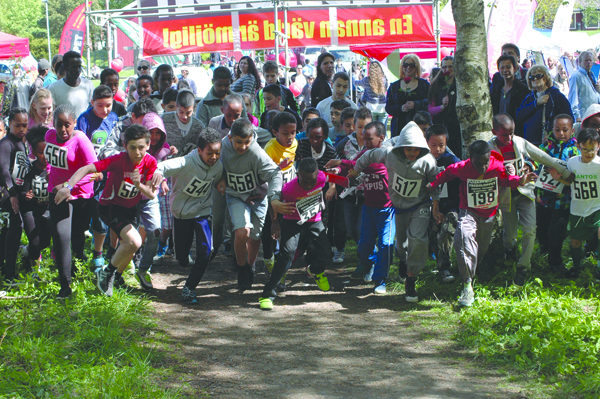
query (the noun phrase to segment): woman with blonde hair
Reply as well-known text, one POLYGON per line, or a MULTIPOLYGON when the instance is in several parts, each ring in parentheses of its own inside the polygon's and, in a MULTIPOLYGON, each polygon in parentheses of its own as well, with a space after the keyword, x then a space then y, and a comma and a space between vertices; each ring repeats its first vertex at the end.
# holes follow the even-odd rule
POLYGON ((51 128, 53 123, 53 111, 54 109, 52 96, 50 90, 45 88, 41 88, 35 93, 30 102, 28 114, 29 116, 29 120, 28 129, 38 125, 46 126, 51 128))
POLYGON ((428 102, 427 97, 429 89, 429 82, 421 78, 421 69, 420 60, 418 56, 414 54, 407 54, 401 59, 400 79, 390 85, 387 93, 386 112, 393 117, 391 125, 391 133, 392 137, 398 136, 403 128, 410 122, 418 111, 428 111, 428 102))
POLYGON ((363 87, 365 90, 361 100, 371 112, 373 121, 379 121, 386 125, 388 113, 385 111, 386 101, 386 95, 389 84, 386 78, 380 63, 377 61, 371 61, 368 70, 368 76, 355 82, 356 87, 363 87))

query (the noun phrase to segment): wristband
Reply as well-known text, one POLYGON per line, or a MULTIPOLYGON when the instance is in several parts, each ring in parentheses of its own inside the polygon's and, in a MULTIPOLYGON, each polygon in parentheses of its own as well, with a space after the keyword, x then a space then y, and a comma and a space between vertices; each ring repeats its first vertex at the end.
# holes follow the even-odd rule
POLYGON ((71 190, 72 192, 73 188, 72 186, 67 183, 69 182, 65 182, 63 185, 63 188, 68 188, 70 192, 71 190))

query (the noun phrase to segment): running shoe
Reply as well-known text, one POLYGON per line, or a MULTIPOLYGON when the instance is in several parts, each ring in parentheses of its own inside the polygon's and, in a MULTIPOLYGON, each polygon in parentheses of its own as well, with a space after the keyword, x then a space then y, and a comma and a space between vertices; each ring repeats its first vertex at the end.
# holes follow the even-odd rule
POLYGON ((440 272, 440 276, 442 280, 442 282, 447 283, 453 282, 455 279, 455 277, 451 274, 449 270, 443 270, 440 272))
POLYGON ((467 284, 464 288, 458 301, 459 306, 470 307, 474 302, 474 292, 471 284, 467 284))
POLYGON ((273 300, 270 298, 266 298, 261 297, 259 300, 260 309, 262 310, 269 311, 273 309, 273 300))
POLYGON ((307 269, 307 273, 313 277, 319 289, 326 292, 330 290, 330 286, 328 280, 326 276, 324 276, 324 273, 316 274, 312 274, 310 271, 310 265, 307 269))
POLYGON ((416 285, 417 277, 407 277, 405 283, 405 301, 413 303, 418 302, 418 296, 416 290, 416 285))
POLYGON ((145 290, 151 290, 153 289, 153 285, 151 276, 149 272, 147 271, 138 270, 135 274, 135 276, 137 280, 140 284, 141 288, 145 290))
POLYGON ((186 286, 184 286, 182 290, 182 299, 185 303, 192 304, 197 304, 198 300, 195 291, 186 286))
POLYGON ((113 289, 115 276, 115 272, 111 272, 106 268, 97 273, 97 286, 102 293, 107 296, 111 297, 113 293, 113 289))
POLYGON ((343 251, 337 251, 337 249, 334 253, 333 262, 335 264, 339 264, 344 262, 345 256, 345 252, 343 251))
POLYGON ((381 283, 377 285, 374 289, 374 294, 381 295, 386 294, 386 286, 385 282, 381 282, 381 283))

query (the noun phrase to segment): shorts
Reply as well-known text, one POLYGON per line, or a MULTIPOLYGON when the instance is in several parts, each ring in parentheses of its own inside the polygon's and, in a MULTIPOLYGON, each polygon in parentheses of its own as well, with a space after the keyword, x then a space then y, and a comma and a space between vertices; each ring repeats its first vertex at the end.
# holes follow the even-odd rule
POLYGON ((127 225, 131 225, 137 229, 138 225, 138 219, 141 208, 141 202, 139 202, 133 208, 127 208, 116 205, 99 205, 98 210, 100 217, 104 223, 108 225, 117 235, 119 238, 121 232, 127 225))
POLYGON ((250 238, 256 240, 260 239, 261 234, 268 208, 268 203, 267 196, 262 199, 254 199, 252 205, 235 196, 227 195, 227 203, 234 231, 242 228, 246 228, 250 229, 250 238))
POLYGON ((591 240, 597 233, 600 226, 600 209, 590 215, 585 217, 573 215, 569 215, 569 224, 567 230, 569 236, 573 239, 581 241, 591 240))

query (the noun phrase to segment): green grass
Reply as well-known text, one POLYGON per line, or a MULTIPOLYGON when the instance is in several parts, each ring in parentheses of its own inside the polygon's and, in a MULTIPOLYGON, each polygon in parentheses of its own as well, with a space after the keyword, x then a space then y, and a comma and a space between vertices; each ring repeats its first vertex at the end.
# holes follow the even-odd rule
MULTIPOLYGON (((65 302, 54 299, 59 289, 55 272, 48 270, 49 261, 44 261, 40 276, 45 282, 35 282, 30 277, 23 280, 24 284, 8 294, 19 299, 4 299, 0 301, 0 398, 179 398, 181 392, 164 387, 172 370, 162 365, 165 357, 163 346, 158 340, 157 325, 152 315, 149 299, 124 290, 116 290, 112 298, 100 295, 94 284, 93 274, 84 265, 80 265, 81 272, 73 282, 74 294, 65 302)), ((50 259, 49 251, 45 250, 44 259, 50 259)))

